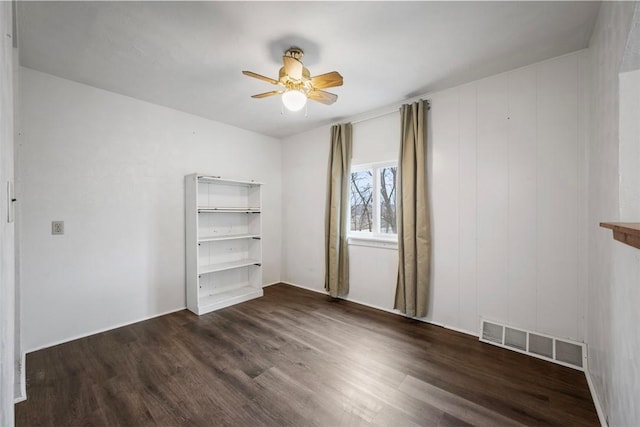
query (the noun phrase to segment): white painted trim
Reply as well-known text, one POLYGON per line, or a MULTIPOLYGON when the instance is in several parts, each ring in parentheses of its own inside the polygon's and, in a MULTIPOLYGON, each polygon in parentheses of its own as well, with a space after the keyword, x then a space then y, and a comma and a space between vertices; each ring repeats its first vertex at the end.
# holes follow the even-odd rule
POLYGON ((21 355, 21 359, 20 382, 20 394, 14 397, 14 404, 27 400, 26 387, 26 353, 22 351, 21 355))
MULTIPOLYGON (((478 337, 478 334, 465 330, 438 322, 431 321, 425 318, 412 317, 411 319, 443 328, 473 336, 474 337, 478 337)), ((358 304, 383 311, 403 317, 407 317, 403 313, 396 309, 389 309, 362 302, 357 300, 345 298, 345 300, 358 304)))
MULTIPOLYGON (((412 319, 436 326, 443 327, 443 328, 475 337, 480 337, 477 333, 469 331, 437 322, 431 321, 425 318, 412 318, 412 319)), ((377 306, 371 304, 348 298, 344 298, 340 297, 341 299, 361 305, 386 312, 392 314, 400 316, 405 317, 400 311, 377 306)), ((281 283, 307 290, 326 295, 330 295, 326 291, 322 291, 297 284, 285 281, 281 281, 281 283)))
POLYGON ((374 162, 364 163, 355 164, 351 165, 350 172, 360 172, 365 171, 371 169, 378 169, 388 167, 398 167, 398 159, 394 160, 390 160, 374 162))
POLYGON ((283 281, 282 281, 278 283, 281 283, 292 286, 307 290, 321 294, 325 295, 329 295, 329 293, 324 290, 319 290, 312 288, 311 288, 297 284, 291 282, 283 281))
POLYGON ((348 235, 348 245, 353 246, 358 246, 378 248, 385 249, 394 250, 398 250, 398 244, 397 239, 387 239, 380 237, 361 236, 357 235, 348 235))
MULTIPOLYGON (((404 317, 401 312, 397 311, 399 310, 385 308, 383 307, 376 306, 372 304, 367 303, 349 298, 341 298, 341 299, 361 305, 382 311, 392 314, 402 316, 404 317)), ((416 320, 424 321, 423 320, 423 319, 416 318, 416 320)))
POLYGON ((263 283, 262 288, 264 288, 274 285, 281 283, 284 283, 281 281, 277 281, 275 282, 270 283, 266 284, 264 284, 263 283))
MULTIPOLYGON (((73 341, 97 334, 105 332, 148 320, 170 314, 187 309, 187 307, 185 306, 164 312, 146 317, 136 320, 119 324, 87 333, 78 335, 70 338, 58 341, 34 348, 22 353, 22 376, 21 387, 22 396, 16 397, 14 402, 17 403, 27 399, 26 388, 26 354, 73 341)), ((279 281, 263 285, 263 288, 277 284, 284 283, 296 286, 292 284, 280 281, 279 281)))
MULTIPOLYGON (((126 322, 111 326, 101 329, 87 333, 82 334, 72 337, 51 343, 46 344, 36 348, 27 350, 25 353, 30 353, 44 349, 80 339, 93 335, 105 332, 148 320, 166 315, 188 309, 184 306, 179 308, 174 309, 164 312, 134 320, 130 322, 126 322)), ((23 368, 26 372, 26 366, 23 365, 23 368)))
POLYGON ((470 331, 460 328, 451 326, 443 323, 432 321, 424 320, 419 318, 416 320, 420 320, 433 325, 438 326, 457 332, 472 336, 478 339, 479 335, 479 334, 475 332, 470 331))
POLYGON ((591 378, 589 369, 585 369, 585 375, 588 385, 598 416, 600 423, 602 427, 608 427, 607 419, 602 405, 600 401, 596 392, 595 387, 591 378))

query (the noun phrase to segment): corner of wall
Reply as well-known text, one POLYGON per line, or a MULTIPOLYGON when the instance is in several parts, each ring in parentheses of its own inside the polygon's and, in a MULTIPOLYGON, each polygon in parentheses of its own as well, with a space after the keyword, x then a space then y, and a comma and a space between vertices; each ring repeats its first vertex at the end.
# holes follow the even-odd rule
POLYGON ((591 377, 588 363, 585 370, 585 375, 590 393, 592 397, 595 406, 599 421, 602 427, 608 427, 608 421, 602 405, 598 397, 595 386, 591 377))
MULTIPOLYGON (((636 310, 640 295, 635 292, 640 269, 633 258, 638 256, 612 240, 610 235, 598 227, 599 222, 621 219, 621 204, 624 197, 620 192, 621 178, 625 154, 620 144, 620 73, 625 67, 625 55, 634 26, 633 19, 638 16, 639 4, 635 2, 602 2, 589 45, 588 59, 589 89, 592 99, 588 100, 590 113, 588 132, 588 263, 585 341, 588 347, 587 379, 602 425, 638 425, 640 418, 637 402, 640 397, 631 372, 637 372, 640 362, 634 356, 640 348, 640 342, 633 329, 639 320, 636 310)), ((640 162, 632 166, 637 169, 640 162)))

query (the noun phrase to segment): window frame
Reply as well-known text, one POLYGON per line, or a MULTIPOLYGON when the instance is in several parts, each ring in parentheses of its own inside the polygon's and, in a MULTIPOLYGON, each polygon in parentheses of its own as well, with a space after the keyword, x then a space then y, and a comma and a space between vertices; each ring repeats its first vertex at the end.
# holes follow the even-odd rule
MULTIPOLYGON (((351 166, 349 177, 351 180, 351 173, 361 172, 371 170, 373 174, 373 189, 372 206, 374 207, 372 217, 373 231, 354 231, 350 229, 351 221, 351 216, 349 219, 349 228, 347 234, 350 244, 388 248, 397 248, 397 233, 380 233, 381 219, 380 197, 381 185, 380 170, 384 168, 395 167, 399 171, 398 160, 390 160, 381 162, 364 163, 351 166), (375 244, 368 244, 372 242, 375 244)), ((350 180, 348 195, 349 204, 351 200, 351 182, 350 180)), ((396 185, 396 197, 397 195, 397 183, 396 185)))

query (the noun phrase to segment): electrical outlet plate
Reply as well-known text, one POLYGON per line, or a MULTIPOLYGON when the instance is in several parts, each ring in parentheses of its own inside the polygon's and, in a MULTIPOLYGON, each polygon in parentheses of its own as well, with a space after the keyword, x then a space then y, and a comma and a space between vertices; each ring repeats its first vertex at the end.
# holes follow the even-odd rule
POLYGON ((52 235, 63 235, 64 233, 64 221, 52 221, 52 235))

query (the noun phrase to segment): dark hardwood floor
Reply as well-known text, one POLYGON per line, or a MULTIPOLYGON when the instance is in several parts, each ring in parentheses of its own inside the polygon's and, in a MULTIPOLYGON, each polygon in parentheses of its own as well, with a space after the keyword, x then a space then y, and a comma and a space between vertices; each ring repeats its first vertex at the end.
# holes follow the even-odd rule
POLYGON ((186 310, 32 353, 27 356, 27 401, 16 405, 17 426, 137 425, 330 426, 352 425, 429 426, 599 425, 584 373, 478 342, 477 338, 282 284, 266 288, 264 297, 199 317, 186 310))

